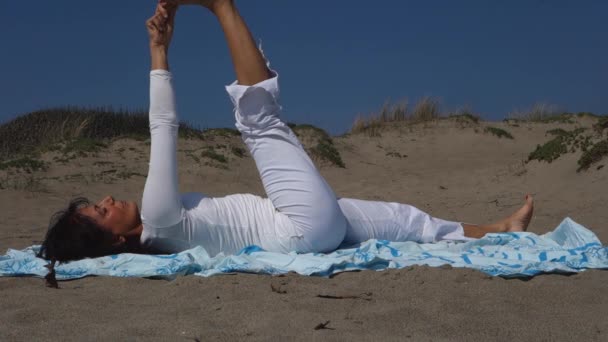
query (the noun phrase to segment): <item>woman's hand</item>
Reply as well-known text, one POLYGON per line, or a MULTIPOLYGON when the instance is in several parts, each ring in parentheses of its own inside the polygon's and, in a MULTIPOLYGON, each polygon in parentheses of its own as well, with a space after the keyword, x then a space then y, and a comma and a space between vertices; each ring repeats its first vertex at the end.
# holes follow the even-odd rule
POLYGON ((176 0, 160 0, 156 8, 155 14, 146 21, 146 26, 149 36, 151 49, 167 51, 171 41, 173 33, 175 16, 177 10, 178 4, 176 0))
POLYGON ((175 16, 177 10, 178 4, 176 0, 159 0, 155 13, 151 18, 146 21, 146 27, 148 31, 150 41, 151 63, 151 69, 154 70, 158 69, 169 70, 168 59, 167 55, 173 33, 175 16))

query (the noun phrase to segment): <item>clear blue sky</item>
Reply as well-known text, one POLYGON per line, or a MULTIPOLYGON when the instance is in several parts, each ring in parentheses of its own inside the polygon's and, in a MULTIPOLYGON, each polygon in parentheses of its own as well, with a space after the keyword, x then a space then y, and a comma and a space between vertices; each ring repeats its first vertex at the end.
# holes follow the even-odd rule
MULTIPOLYGON (((529 107, 536 102, 552 103, 570 111, 590 111, 600 114, 608 113, 608 1, 557 1, 543 0, 491 1, 307 0, 236 0, 255 36, 263 40, 265 52, 280 74, 285 120, 316 124, 335 133, 345 132, 357 114, 367 114, 376 110, 388 99, 395 101, 408 98, 410 102, 427 95, 440 97, 447 111, 467 104, 487 119, 500 119, 513 109, 529 107)), ((65 105, 99 106, 111 105, 117 108, 146 108, 148 103, 148 79, 149 61, 144 21, 153 12, 155 0, 102 1, 64 0, 4 1, 0 2, 0 24, 3 34, 0 61, 2 68, 0 123, 36 109, 65 105)), ((232 107, 223 89, 234 77, 223 35, 214 18, 200 7, 184 7, 179 11, 170 59, 175 78, 180 118, 202 127, 232 126, 232 107)))

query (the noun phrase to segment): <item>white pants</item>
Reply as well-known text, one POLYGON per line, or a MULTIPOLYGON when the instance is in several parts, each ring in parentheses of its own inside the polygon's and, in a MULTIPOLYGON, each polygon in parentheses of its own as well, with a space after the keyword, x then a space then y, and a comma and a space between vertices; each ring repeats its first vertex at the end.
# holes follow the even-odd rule
POLYGON ((231 85, 226 88, 235 106, 236 126, 255 161, 268 197, 276 209, 291 221, 292 237, 298 237, 296 244, 291 247, 299 251, 331 251, 342 243, 350 244, 365 241, 372 238, 394 241, 404 241, 433 242, 443 240, 466 240, 461 223, 437 219, 414 207, 406 204, 359 200, 346 198, 337 199, 332 190, 320 174, 291 129, 280 120, 278 77, 275 72, 274 77, 252 86, 231 85))

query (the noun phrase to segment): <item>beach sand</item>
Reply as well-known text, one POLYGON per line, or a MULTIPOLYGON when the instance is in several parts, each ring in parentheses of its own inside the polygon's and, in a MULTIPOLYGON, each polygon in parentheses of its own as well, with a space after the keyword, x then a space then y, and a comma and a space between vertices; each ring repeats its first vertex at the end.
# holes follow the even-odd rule
MULTIPOLYGON (((157 340, 161 341, 254 340, 512 341, 608 341, 608 271, 592 270, 573 275, 541 275, 528 280, 494 278, 477 271, 447 267, 435 268, 423 266, 396 270, 341 273, 331 278, 306 277, 293 274, 278 276, 239 274, 203 278, 189 275, 173 281, 93 277, 60 283, 60 290, 45 287, 42 278, 0 278, 0 340, 52 340, 71 341, 94 340, 157 340)), ((540 234, 551 230, 567 216, 593 230, 605 245, 608 240, 608 168, 604 159, 586 171, 576 172, 581 152, 567 153, 551 163, 525 162, 536 146, 552 139, 545 131, 556 128, 590 127, 592 121, 579 117, 576 123, 461 123, 451 120, 385 127, 378 138, 363 133, 332 138, 347 168, 340 168, 316 159, 323 174, 338 196, 409 203, 441 218, 471 223, 488 223, 507 216, 522 205, 527 192, 535 197, 535 214, 528 231, 540 234), (490 125, 508 130, 515 139, 499 138, 483 130, 490 125)), ((124 139, 114 141, 100 151, 62 163, 52 160, 59 152, 50 152, 42 156, 52 165, 47 171, 0 173, 5 189, 0 190, 1 209, 0 252, 10 248, 20 249, 42 241, 51 214, 64 207, 73 196, 84 195, 95 201, 109 193, 118 199, 140 200, 147 172, 149 147, 144 141, 124 139)), ((205 140, 179 140, 180 191, 197 191, 213 196, 247 192, 264 195, 252 158, 233 152, 233 147, 244 148, 239 137, 218 134, 205 140), (209 145, 228 159, 226 163, 199 155, 209 145)), ((307 146, 315 140, 301 136, 307 146)))

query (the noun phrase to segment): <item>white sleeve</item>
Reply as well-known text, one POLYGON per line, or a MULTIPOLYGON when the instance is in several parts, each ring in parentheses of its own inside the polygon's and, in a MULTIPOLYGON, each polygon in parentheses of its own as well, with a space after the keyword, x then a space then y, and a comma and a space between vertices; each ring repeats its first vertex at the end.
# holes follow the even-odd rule
POLYGON ((179 121, 176 113, 174 92, 171 80, 172 76, 170 72, 165 70, 153 70, 150 74, 150 104, 149 115, 151 139, 150 161, 148 174, 145 185, 142 202, 141 218, 145 226, 160 228, 170 226, 182 220, 184 210, 178 187, 178 180, 176 150, 179 121))

